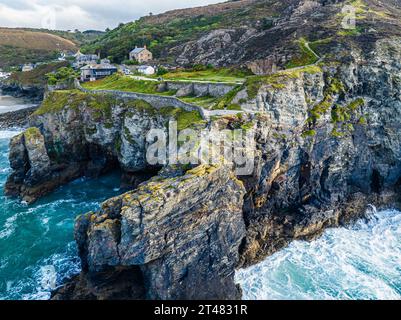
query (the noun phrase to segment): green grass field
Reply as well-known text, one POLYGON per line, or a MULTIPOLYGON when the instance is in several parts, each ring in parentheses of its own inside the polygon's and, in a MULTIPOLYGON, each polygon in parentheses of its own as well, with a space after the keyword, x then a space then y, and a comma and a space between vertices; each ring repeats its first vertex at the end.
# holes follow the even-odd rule
POLYGON ((90 90, 115 90, 131 92, 144 93, 148 94, 169 95, 174 95, 176 92, 158 92, 157 89, 159 82, 154 81, 136 80, 136 79, 118 74, 113 75, 97 81, 91 82, 87 82, 82 84, 83 87, 90 90))
POLYGON ((240 70, 236 70, 225 68, 217 69, 212 68, 198 71, 193 70, 189 71, 182 71, 170 72, 162 76, 166 80, 189 81, 202 81, 215 82, 238 83, 243 83, 246 77, 250 75, 249 73, 240 70))
POLYGON ((205 96, 201 97, 184 97, 180 98, 182 101, 200 106, 206 109, 210 109, 211 107, 215 105, 218 100, 217 98, 209 96, 205 96))
MULTIPOLYGON (((160 82, 156 81, 137 80, 137 79, 119 74, 115 74, 109 77, 96 81, 83 83, 82 85, 85 89, 92 90, 113 90, 131 92, 170 96, 174 96, 177 91, 171 91, 159 92, 157 89, 160 82)), ((206 109, 225 109, 230 110, 236 108, 232 110, 240 110, 239 106, 233 105, 227 101, 226 96, 229 96, 231 101, 233 97, 229 94, 220 98, 209 96, 197 97, 193 96, 181 97, 179 99, 185 102, 200 106, 206 109)), ((189 74, 197 73, 199 72, 186 72, 189 74)))

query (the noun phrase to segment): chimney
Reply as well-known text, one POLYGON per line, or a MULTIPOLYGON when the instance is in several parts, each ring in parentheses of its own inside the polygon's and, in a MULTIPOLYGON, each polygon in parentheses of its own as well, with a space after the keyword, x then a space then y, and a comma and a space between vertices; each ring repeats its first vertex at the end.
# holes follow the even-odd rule
POLYGON ((148 46, 144 45, 144 49, 147 49, 147 47, 148 46))

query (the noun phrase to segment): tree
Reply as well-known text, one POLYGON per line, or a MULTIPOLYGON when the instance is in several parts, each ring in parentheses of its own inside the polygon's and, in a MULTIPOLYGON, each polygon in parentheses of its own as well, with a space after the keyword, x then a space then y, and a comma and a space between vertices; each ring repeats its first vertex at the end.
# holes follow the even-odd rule
POLYGON ((56 71, 51 73, 46 74, 47 79, 49 85, 56 85, 61 83, 65 83, 71 81, 73 81, 77 76, 78 78, 78 73, 73 69, 70 67, 62 67, 56 71))

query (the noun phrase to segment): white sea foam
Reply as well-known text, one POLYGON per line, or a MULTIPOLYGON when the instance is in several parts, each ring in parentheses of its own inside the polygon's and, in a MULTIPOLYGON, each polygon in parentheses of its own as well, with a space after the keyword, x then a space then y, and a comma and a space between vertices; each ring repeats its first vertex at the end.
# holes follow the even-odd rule
POLYGON ((351 228, 328 229, 321 238, 312 242, 295 241, 287 248, 270 257, 263 262, 248 269, 239 271, 236 275, 237 282, 241 284, 245 299, 377 299, 401 299, 401 212, 389 210, 373 214, 372 218, 368 223, 361 221, 351 228))
POLYGON ((12 216, 11 217, 7 218, 0 232, 0 239, 6 238, 10 236, 15 230, 15 223, 19 215, 20 214, 16 214, 12 216))
MULTIPOLYGON (((76 252, 75 243, 73 242, 67 244, 65 253, 59 254, 55 254, 44 260, 37 266, 33 267, 28 267, 33 269, 33 278, 16 281, 7 281, 7 291, 9 296, 16 296, 21 297, 22 300, 46 300, 50 299, 51 293, 56 287, 68 279, 77 274, 81 271, 78 257, 72 259, 72 252, 76 252), (27 288, 30 288, 31 293, 22 293, 27 291, 27 288)), ((5 298, 0 296, 0 300, 5 298)))
POLYGON ((15 136, 22 132, 21 131, 21 130, 16 129, 14 130, 0 130, 0 140, 6 139, 10 139, 15 136))

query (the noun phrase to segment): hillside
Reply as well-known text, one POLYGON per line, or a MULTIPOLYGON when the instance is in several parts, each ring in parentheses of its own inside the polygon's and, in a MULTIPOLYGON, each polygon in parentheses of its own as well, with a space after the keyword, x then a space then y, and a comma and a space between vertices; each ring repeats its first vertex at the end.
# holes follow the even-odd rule
POLYGON ((0 83, 0 90, 5 94, 11 95, 17 97, 24 97, 29 98, 33 101, 41 102, 43 99, 45 88, 48 81, 46 74, 54 72, 60 68, 65 67, 69 65, 68 61, 63 61, 61 62, 52 62, 47 64, 43 64, 37 67, 31 71, 25 72, 15 72, 6 80, 0 83))
POLYGON ((16 29, 0 28, 0 68, 31 62, 45 61, 55 58, 60 51, 77 51, 77 44, 71 40, 63 38, 60 36, 40 31, 34 31, 23 29, 16 29))
POLYGON ((44 64, 39 66, 31 71, 25 72, 14 72, 5 83, 17 84, 23 86, 37 86, 44 87, 47 83, 46 74, 53 72, 63 67, 68 67, 69 63, 65 61, 60 62, 53 62, 48 64, 44 64))
POLYGON ((246 65, 258 74, 271 71, 272 65, 276 64, 281 67, 301 65, 307 59, 302 41, 309 42, 318 53, 325 54, 333 49, 339 52, 345 52, 351 47, 362 47, 374 42, 372 40, 401 34, 401 24, 398 18, 401 11, 399 2, 391 0, 387 1, 367 0, 346 1, 258 0, 242 0, 195 8, 170 11, 163 14, 145 17, 112 30, 90 45, 84 46, 84 50, 94 52, 100 51, 103 56, 110 56, 116 63, 126 59, 129 51, 136 45, 147 45, 160 62, 182 65, 205 64, 212 64, 216 66, 246 65), (342 29, 341 24, 344 16, 341 12, 345 4, 355 6, 357 17, 357 28, 353 31, 342 29))
MULTIPOLYGON (((277 1, 275 8, 265 5, 265 1, 253 0, 241 0, 194 8, 175 10, 158 15, 143 17, 136 21, 122 25, 117 28, 112 30, 95 42, 83 48, 84 51, 92 52, 99 51, 105 56, 110 56, 116 62, 126 59, 129 51, 136 45, 141 45, 146 44, 154 52, 155 56, 160 58, 168 55, 168 51, 178 45, 193 40, 197 39, 201 36, 213 30, 244 24, 252 24, 260 18, 269 20, 269 17, 277 16, 280 11, 284 10, 286 0, 281 4, 277 1)), ((166 62, 174 62, 168 57, 160 59, 166 62)))

